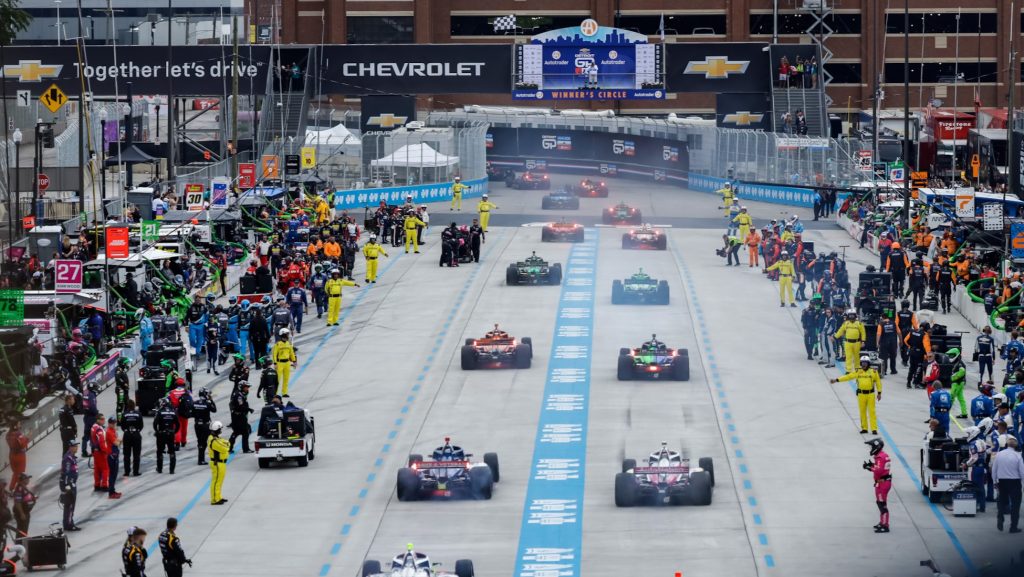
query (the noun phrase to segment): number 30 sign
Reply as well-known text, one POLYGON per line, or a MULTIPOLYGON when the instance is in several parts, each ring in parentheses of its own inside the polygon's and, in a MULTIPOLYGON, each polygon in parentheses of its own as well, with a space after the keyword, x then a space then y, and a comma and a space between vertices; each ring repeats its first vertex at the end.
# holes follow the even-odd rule
POLYGON ((75 293, 81 291, 83 283, 83 262, 76 260, 55 260, 55 289, 57 293, 75 293))

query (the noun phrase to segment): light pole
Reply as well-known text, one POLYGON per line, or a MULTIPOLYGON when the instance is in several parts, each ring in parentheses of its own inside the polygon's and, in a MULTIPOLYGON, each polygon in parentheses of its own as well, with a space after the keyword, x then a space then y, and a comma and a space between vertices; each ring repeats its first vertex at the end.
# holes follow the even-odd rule
POLYGON ((60 15, 60 10, 61 0, 54 0, 56 7, 56 25, 55 25, 57 32, 57 45, 60 46, 61 44, 61 33, 62 25, 60 15))
POLYGON ((107 149, 106 134, 107 112, 106 108, 102 108, 99 113, 101 129, 101 148, 99 157, 101 170, 101 202, 105 203, 106 199, 106 177, 105 173, 107 149))
POLYGON ((20 214, 20 146, 23 139, 23 135, 20 128, 15 128, 12 137, 15 147, 15 185, 14 189, 15 195, 14 211, 15 215, 15 226, 20 226, 21 215, 20 214))

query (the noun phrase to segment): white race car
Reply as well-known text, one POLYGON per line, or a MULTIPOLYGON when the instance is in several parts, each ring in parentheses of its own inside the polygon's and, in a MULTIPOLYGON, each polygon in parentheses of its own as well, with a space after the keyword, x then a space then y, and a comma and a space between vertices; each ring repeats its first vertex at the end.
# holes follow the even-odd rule
POLYGON ((397 555, 392 559, 389 569, 383 571, 381 562, 376 560, 364 560, 361 577, 474 577, 474 570, 472 561, 467 559, 456 560, 454 572, 437 570, 435 565, 431 563, 427 555, 415 551, 411 542, 404 553, 397 555))

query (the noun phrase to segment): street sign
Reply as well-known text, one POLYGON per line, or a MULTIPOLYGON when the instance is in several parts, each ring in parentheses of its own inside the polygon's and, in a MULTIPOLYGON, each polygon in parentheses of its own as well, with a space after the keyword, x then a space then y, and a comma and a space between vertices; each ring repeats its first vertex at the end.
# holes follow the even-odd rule
POLYGON ((285 155, 285 175, 295 175, 300 173, 300 159, 299 155, 285 155))
POLYGON ((216 177, 211 180, 211 206, 226 206, 228 199, 228 192, 231 180, 229 177, 216 177))
POLYGON ((301 167, 304 169, 311 169, 316 167, 316 147, 303 147, 301 150, 301 167))
POLYGON ((247 190, 256 186, 256 163, 239 163, 238 168, 238 187, 243 190, 247 190))
POLYGON ((975 192, 973 188, 967 187, 962 187, 955 190, 955 195, 956 208, 955 213, 958 218, 972 218, 976 216, 975 211, 975 192))
POLYGON ((78 260, 56 260, 54 269, 55 291, 58 293, 76 293, 81 291, 83 282, 83 263, 78 260))
POLYGON ((31 90, 18 90, 16 99, 18 107, 29 107, 31 103, 31 90))
POLYGON ((35 216, 27 216, 22 218, 22 225, 24 230, 30 230, 34 228, 36 224, 35 216))
POLYGON ((205 189, 203 185, 201 184, 190 183, 185 185, 185 204, 188 211, 198 211, 204 209, 203 198, 205 189))
POLYGON ((1003 221, 1003 205, 995 203, 986 203, 983 208, 983 226, 985 231, 1002 231, 1004 226, 1003 221))
POLYGON ((261 157, 262 173, 263 178, 271 178, 275 179, 280 177, 279 157, 276 155, 264 155, 261 157))
POLYGON ((24 324, 24 290, 20 289, 2 289, 0 292, 0 326, 20 326, 24 324))
POLYGON ((872 169, 873 159, 871 150, 860 150, 858 153, 858 167, 860 171, 865 172, 870 172, 872 169))
POLYGON ((44 173, 39 173, 37 176, 38 184, 38 188, 40 192, 45 192, 49 188, 50 184, 50 180, 48 176, 44 173))
POLYGON ((130 255, 129 239, 130 229, 126 226, 108 226, 105 231, 105 238, 106 242, 105 251, 107 259, 127 259, 130 255))
POLYGON ((159 240, 159 230, 162 222, 155 220, 141 220, 140 233, 142 242, 151 242, 159 240))
POLYGON ((39 100, 51 113, 56 113, 68 100, 67 96, 56 84, 52 84, 49 88, 40 95, 39 100))

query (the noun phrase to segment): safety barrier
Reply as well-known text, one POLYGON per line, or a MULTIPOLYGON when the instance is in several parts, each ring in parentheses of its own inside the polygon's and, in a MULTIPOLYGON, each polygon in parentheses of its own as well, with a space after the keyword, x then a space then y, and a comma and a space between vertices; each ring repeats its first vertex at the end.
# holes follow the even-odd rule
MULTIPOLYGON (((816 192, 810 189, 771 185, 734 182, 738 195, 744 201, 755 201, 803 207, 813 207, 816 192)), ((714 192, 722 188, 726 183, 731 182, 727 179, 697 174, 691 172, 689 176, 689 189, 705 192, 714 192)))
MULTIPOLYGON (((407 196, 411 196, 415 203, 439 202, 451 200, 453 182, 446 183, 366 189, 355 189, 335 192, 335 210, 342 210, 369 207, 375 207, 382 201, 391 204, 403 204, 407 196)), ((462 194, 464 198, 477 198, 488 191, 488 178, 479 178, 462 182, 470 188, 462 194)))

